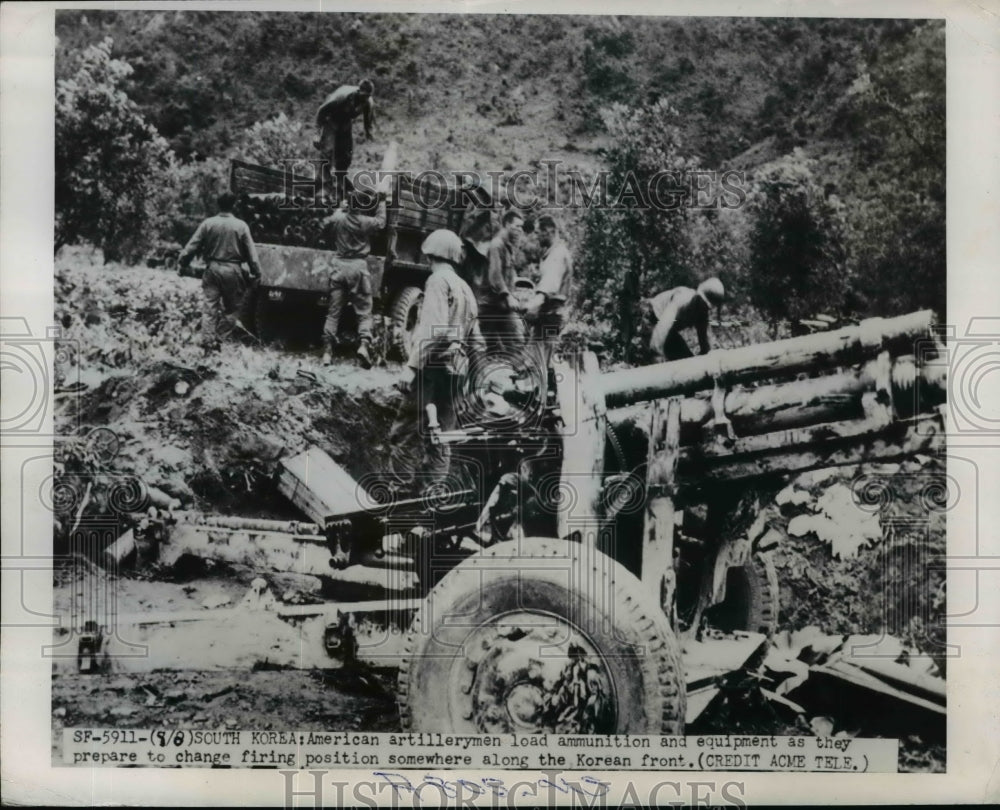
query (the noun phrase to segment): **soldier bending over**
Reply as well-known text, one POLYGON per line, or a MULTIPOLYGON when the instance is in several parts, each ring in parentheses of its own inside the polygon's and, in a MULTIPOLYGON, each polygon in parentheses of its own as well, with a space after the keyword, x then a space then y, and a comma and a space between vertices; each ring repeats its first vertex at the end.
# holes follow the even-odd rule
POLYGON ((652 333, 650 347, 659 360, 676 360, 694 356, 679 332, 693 327, 697 332, 700 354, 707 354, 710 350, 708 326, 711 307, 720 307, 725 297, 725 291, 720 279, 710 278, 700 284, 696 290, 682 286, 663 292, 648 301, 658 321, 652 333))

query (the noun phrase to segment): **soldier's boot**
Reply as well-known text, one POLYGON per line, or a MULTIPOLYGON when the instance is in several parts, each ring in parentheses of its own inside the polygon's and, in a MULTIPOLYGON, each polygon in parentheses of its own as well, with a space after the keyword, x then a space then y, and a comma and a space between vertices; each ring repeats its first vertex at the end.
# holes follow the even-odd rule
POLYGON ((365 369, 370 369, 372 366, 372 359, 370 347, 370 340, 363 338, 356 352, 360 366, 365 369))
POLYGON ((323 341, 323 353, 321 362, 325 366, 331 365, 332 360, 332 356, 335 345, 335 339, 324 336, 323 341))

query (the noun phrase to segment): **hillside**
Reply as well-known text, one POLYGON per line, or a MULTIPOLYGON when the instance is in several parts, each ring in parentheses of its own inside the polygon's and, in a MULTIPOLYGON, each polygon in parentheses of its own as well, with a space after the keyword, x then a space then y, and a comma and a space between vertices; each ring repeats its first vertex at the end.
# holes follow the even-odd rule
POLYGON ((155 12, 61 11, 57 18, 57 77, 64 76, 69 55, 110 35, 115 39, 115 53, 133 65, 132 96, 182 159, 216 156, 232 146, 246 127, 279 114, 311 123, 317 103, 338 84, 370 76, 376 84, 380 140, 400 140, 407 158, 438 168, 520 167, 545 156, 577 163, 606 145, 596 110, 613 99, 632 105, 666 96, 685 118, 685 139, 708 167, 759 162, 798 147, 830 150, 834 111, 850 84, 891 45, 907 37, 920 22, 883 20, 459 15, 305 14, 159 11, 155 12))
MULTIPOLYGON (((113 43, 99 60, 115 60, 117 86, 162 138, 160 168, 145 172, 146 193, 127 181, 106 200, 87 199, 90 177, 73 175, 86 157, 77 144, 115 142, 115 133, 86 133, 92 120, 84 110, 57 112, 57 244, 88 240, 104 248, 122 238, 120 197, 129 196, 139 219, 125 234, 151 235, 181 243, 213 206, 231 157, 276 165, 285 158, 315 158, 314 110, 339 83, 374 79, 377 117, 373 143, 357 138, 354 166, 376 168, 389 141, 401 144, 400 170, 488 173, 540 169, 549 160, 588 179, 606 169, 619 190, 634 170, 644 182, 658 170, 738 171, 742 197, 735 211, 628 211, 628 206, 570 207, 560 215, 581 267, 581 313, 592 333, 604 323, 626 338, 615 350, 627 359, 640 298, 713 275, 722 278, 738 311, 747 305, 772 325, 824 312, 846 319, 945 307, 945 93, 944 28, 941 21, 844 19, 351 14, 146 11, 65 11, 57 15, 57 82, 74 77, 88 48, 113 43), (624 277, 629 293, 620 310, 612 312, 624 277), (84 128, 60 134, 62 120, 84 128)), ((113 258, 140 259, 147 244, 110 252, 113 258)))

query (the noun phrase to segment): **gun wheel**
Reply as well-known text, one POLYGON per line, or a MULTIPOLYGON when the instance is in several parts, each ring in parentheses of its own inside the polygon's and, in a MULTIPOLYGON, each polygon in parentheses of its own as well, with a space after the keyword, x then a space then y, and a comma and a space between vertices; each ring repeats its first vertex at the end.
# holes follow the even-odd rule
POLYGON ((771 638, 777 629, 779 597, 777 573, 770 554, 753 554, 746 565, 730 568, 727 575, 725 598, 715 610, 715 624, 727 631, 739 630, 762 633, 771 638))
POLYGON ((590 546, 560 540, 532 538, 499 544, 464 561, 441 580, 425 601, 411 625, 399 674, 399 703, 402 726, 407 730, 476 733, 683 734, 686 700, 679 648, 666 617, 634 576, 610 558, 590 546))

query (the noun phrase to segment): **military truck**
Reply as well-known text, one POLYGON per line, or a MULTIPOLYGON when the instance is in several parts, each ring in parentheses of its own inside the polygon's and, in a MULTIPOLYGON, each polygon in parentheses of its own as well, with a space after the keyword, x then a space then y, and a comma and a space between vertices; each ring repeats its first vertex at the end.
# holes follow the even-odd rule
MULTIPOLYGON (((275 169, 233 159, 230 170, 230 190, 237 195, 240 215, 248 222, 258 250, 262 272, 254 304, 256 332, 264 342, 292 332, 311 342, 319 342, 329 301, 329 281, 335 255, 324 234, 323 221, 335 211, 339 201, 330 195, 316 193, 322 189, 316 178, 284 169, 275 169)), ((421 308, 423 286, 431 270, 419 251, 424 238, 434 229, 447 228, 459 233, 467 211, 491 207, 490 195, 480 187, 461 187, 443 182, 440 175, 411 176, 401 173, 392 175, 385 229, 374 236, 368 263, 372 278, 376 314, 386 319, 387 354, 405 355, 421 308)), ((382 171, 392 171, 396 162, 396 146, 391 144, 383 160, 382 171)), ((351 318, 346 316, 341 329, 350 329, 351 318)))

